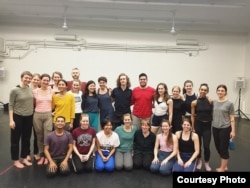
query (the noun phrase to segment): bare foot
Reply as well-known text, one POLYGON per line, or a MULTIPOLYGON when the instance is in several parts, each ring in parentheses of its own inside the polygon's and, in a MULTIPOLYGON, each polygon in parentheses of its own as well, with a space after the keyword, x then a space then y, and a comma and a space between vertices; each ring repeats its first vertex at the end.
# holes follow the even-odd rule
POLYGON ((44 165, 47 165, 48 164, 48 160, 49 159, 45 158, 44 163, 44 165))
POLYGON ((216 172, 225 172, 225 169, 221 168, 216 168, 216 172))
POLYGON ((32 166, 32 164, 29 160, 25 159, 23 159, 22 163, 26 165, 27 166, 32 166))
POLYGON ((40 158, 41 157, 37 154, 34 154, 34 158, 37 162, 40 158))
POLYGON ((43 165, 44 161, 44 157, 41 157, 39 161, 36 163, 39 165, 43 165))
POLYGON ((28 161, 31 161, 31 158, 29 154, 26 158, 28 161))
POLYGON ((20 169, 24 168, 24 165, 18 160, 14 162, 14 166, 17 168, 21 168, 20 169))

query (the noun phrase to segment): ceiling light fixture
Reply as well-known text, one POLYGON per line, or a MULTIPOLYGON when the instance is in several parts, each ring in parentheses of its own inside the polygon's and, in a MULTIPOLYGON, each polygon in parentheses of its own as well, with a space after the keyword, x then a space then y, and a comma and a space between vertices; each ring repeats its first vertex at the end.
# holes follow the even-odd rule
POLYGON ((173 16, 172 27, 170 33, 172 34, 176 34, 175 25, 175 11, 176 10, 172 11, 172 16, 173 14, 172 18, 173 16))
POLYGON ((62 26, 62 28, 65 32, 66 31, 68 30, 68 26, 66 20, 66 19, 67 5, 66 7, 65 5, 64 18, 64 22, 62 26))

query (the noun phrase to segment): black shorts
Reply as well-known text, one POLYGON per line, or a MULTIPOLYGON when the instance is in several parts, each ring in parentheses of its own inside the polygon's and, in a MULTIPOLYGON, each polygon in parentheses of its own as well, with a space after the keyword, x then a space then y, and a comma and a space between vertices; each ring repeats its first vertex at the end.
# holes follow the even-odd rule
POLYGON ((152 126, 160 126, 161 124, 162 119, 167 119, 168 121, 169 117, 168 114, 164 114, 166 115, 159 116, 153 115, 152 122, 152 126))

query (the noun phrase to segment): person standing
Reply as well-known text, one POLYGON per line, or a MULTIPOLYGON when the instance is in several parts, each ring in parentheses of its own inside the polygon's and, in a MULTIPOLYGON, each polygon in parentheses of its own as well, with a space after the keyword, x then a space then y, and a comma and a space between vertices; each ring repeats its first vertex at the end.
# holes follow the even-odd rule
POLYGON ((62 175, 67 175, 70 173, 69 160, 73 150, 73 141, 72 136, 70 132, 64 130, 65 122, 66 119, 62 116, 57 116, 55 119, 55 130, 49 133, 45 139, 44 144, 44 153, 49 162, 46 168, 46 176, 51 177, 55 176, 58 172, 62 175))
MULTIPOLYGON (((72 79, 71 81, 67 81, 67 91, 73 90, 72 89, 74 79, 75 80, 80 80, 80 70, 77 68, 73 68, 71 73, 72 79)), ((85 92, 86 86, 86 82, 80 81, 80 89, 82 92, 83 93, 85 92)))
MULTIPOLYGON (((33 127, 33 156, 36 161, 38 161, 40 159, 38 147, 37 138, 36 132, 34 127, 34 123, 32 127, 33 127)), ((41 75, 39 73, 35 73, 32 75, 32 79, 31 82, 30 87, 34 90, 41 87, 41 75)), ((31 162, 31 157, 30 156, 28 157, 31 162)), ((34 119, 34 116, 33 117, 34 119)))
POLYGON ((111 172, 115 170, 115 160, 114 156, 116 149, 120 144, 120 142, 118 134, 112 130, 112 125, 110 120, 106 119, 104 119, 101 123, 101 130, 97 133, 96 144, 97 151, 95 153, 96 157, 95 158, 95 170, 97 170, 99 172, 106 170, 106 171, 111 172))
POLYGON ((99 86, 97 93, 99 101, 100 117, 100 122, 104 119, 108 119, 112 120, 113 118, 114 112, 114 108, 112 103, 111 92, 112 94, 112 89, 107 87, 107 78, 103 76, 102 76, 98 78, 98 82, 99 86))
POLYGON ((128 113, 123 115, 123 125, 119 126, 115 129, 115 131, 118 135, 119 136, 120 144, 117 148, 115 154, 115 165, 117 170, 121 170, 124 169, 128 171, 132 170, 133 166, 132 151, 133 147, 134 135, 137 129, 136 127, 132 125, 132 123, 131 114, 128 113))
POLYGON ((172 132, 174 133, 180 130, 182 130, 182 123, 185 116, 185 104, 182 96, 180 95, 181 89, 179 86, 173 86, 172 91, 173 110, 172 127, 172 132))
POLYGON ((161 127, 162 133, 157 134, 156 139, 154 150, 154 158, 150 167, 150 171, 153 173, 157 173, 158 172, 162 175, 166 176, 171 174, 173 166, 176 160, 176 156, 178 151, 178 142, 177 138, 175 134, 173 134, 171 129, 172 127, 168 119, 163 119, 161 123, 161 127))
POLYGON ((59 81, 63 79, 63 76, 61 72, 57 71, 53 72, 51 77, 52 81, 52 83, 50 85, 54 93, 59 93, 58 84, 59 81))
POLYGON ((48 134, 48 133, 52 131, 52 119, 53 119, 51 114, 52 110, 52 97, 54 93, 52 89, 49 85, 50 79, 50 75, 45 73, 41 75, 41 87, 34 90, 33 91, 34 101, 35 105, 35 109, 33 119, 33 123, 34 127, 37 137, 38 148, 39 154, 40 159, 37 162, 38 166, 39 165, 47 164, 48 162, 44 155, 44 139, 48 134))
POLYGON ((61 116, 65 117, 65 123, 66 121, 64 128, 68 131, 72 130, 75 116, 75 105, 74 96, 70 93, 67 92, 67 82, 64 80, 59 80, 58 85, 59 93, 55 93, 52 97, 52 108, 54 119, 54 123, 56 122, 56 118, 57 116, 61 116))
POLYGON ((72 87, 70 91, 67 92, 73 94, 75 103, 75 117, 73 123, 73 129, 72 127, 71 132, 76 128, 79 127, 80 123, 81 116, 82 112, 81 103, 82 105, 82 94, 83 94, 81 90, 80 89, 80 82, 81 84, 80 80, 74 80, 72 84, 72 87))
POLYGON ((149 122, 145 120, 142 120, 141 123, 141 128, 135 132, 134 138, 133 151, 133 167, 137 169, 142 168, 149 170, 151 163, 154 157, 154 149, 156 136, 155 134, 151 132, 151 127, 149 122))
POLYGON ((92 80, 88 81, 87 83, 85 92, 82 97, 82 102, 81 106, 83 113, 85 113, 89 115, 89 122, 90 126, 92 126, 98 133, 99 127, 99 100, 96 91, 96 85, 94 81, 92 80))
POLYGON ((203 144, 204 155, 205 165, 205 170, 207 171, 211 171, 211 167, 209 165, 210 155, 210 145, 212 133, 211 127, 212 123, 213 106, 213 102, 212 99, 207 96, 208 91, 209 93, 209 89, 208 84, 204 83, 200 85, 199 92, 199 97, 191 103, 191 118, 193 131, 194 131, 198 134, 199 138, 200 146, 200 151, 198 156, 198 160, 196 168, 200 170, 202 166, 201 152, 201 148, 203 144))
POLYGON ((132 90, 130 89, 131 85, 129 77, 124 73, 121 73, 118 77, 116 81, 116 83, 117 87, 113 89, 111 94, 112 100, 114 103, 114 115, 112 121, 113 126, 113 130, 114 130, 123 123, 123 118, 122 120, 123 114, 130 113, 131 113, 130 102, 131 102, 132 90))
POLYGON ((139 128, 142 119, 146 119, 147 121, 151 122, 152 111, 154 100, 155 89, 150 86, 147 85, 148 79, 148 78, 147 74, 143 73, 142 72, 139 76, 139 86, 134 88, 132 92, 131 105, 133 105, 133 109, 132 114, 133 123, 132 124, 139 128))
POLYGON ((213 111, 213 115, 212 130, 215 146, 217 151, 220 156, 220 166, 215 170, 218 172, 223 172, 228 171, 229 153, 228 148, 229 140, 234 138, 236 134, 235 131, 235 126, 234 105, 227 97, 227 86, 223 84, 219 84, 221 85, 218 85, 216 91, 218 98, 217 100, 214 100, 213 111))
POLYGON ((165 119, 169 120, 170 124, 171 125, 173 113, 173 102, 171 98, 168 93, 168 89, 166 84, 164 83, 159 83, 157 86, 156 91, 154 95, 154 111, 152 121, 151 131, 156 134, 158 131, 161 123, 163 119, 165 119))
POLYGON ((175 133, 178 139, 178 148, 177 159, 173 167, 173 172, 194 172, 195 170, 196 165, 197 157, 199 154, 199 148, 200 150, 199 142, 199 138, 197 134, 192 131, 192 128, 191 123, 189 118, 184 118, 182 126, 182 130, 175 133))
POLYGON ((32 76, 31 72, 27 71, 21 72, 21 84, 17 86, 10 91, 9 100, 9 124, 11 131, 10 138, 11 136, 11 158, 14 162, 14 166, 18 168, 24 168, 24 165, 29 166, 33 164, 27 158, 30 154, 30 140, 32 132, 33 121, 34 103, 33 97, 32 90, 29 86, 31 82, 32 76), (22 161, 20 161, 19 156, 19 149, 20 138, 21 140, 21 155, 22 161))
POLYGON ((89 116, 86 114, 82 114, 80 120, 80 126, 73 130, 72 134, 73 140, 72 164, 73 168, 76 173, 89 172, 91 172, 93 168, 93 152, 95 147, 96 133, 95 129, 89 126, 89 116))
POLYGON ((197 95, 193 92, 193 82, 190 80, 186 80, 184 83, 183 90, 183 94, 185 106, 185 118, 189 118, 191 121, 191 105, 192 101, 196 100, 197 99, 197 95))

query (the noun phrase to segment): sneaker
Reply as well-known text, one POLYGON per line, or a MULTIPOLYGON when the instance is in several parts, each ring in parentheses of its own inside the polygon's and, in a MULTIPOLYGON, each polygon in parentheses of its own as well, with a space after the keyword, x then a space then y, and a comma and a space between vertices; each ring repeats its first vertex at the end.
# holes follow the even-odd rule
POLYGON ((210 167, 208 162, 205 162, 205 167, 206 171, 209 171, 207 172, 211 171, 211 167, 210 167))
POLYGON ((196 167, 196 169, 200 170, 202 166, 202 160, 200 159, 198 159, 196 167))

